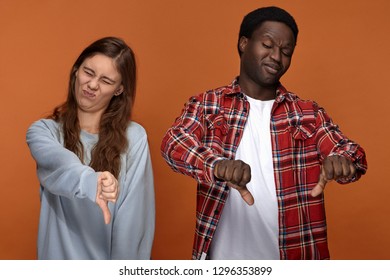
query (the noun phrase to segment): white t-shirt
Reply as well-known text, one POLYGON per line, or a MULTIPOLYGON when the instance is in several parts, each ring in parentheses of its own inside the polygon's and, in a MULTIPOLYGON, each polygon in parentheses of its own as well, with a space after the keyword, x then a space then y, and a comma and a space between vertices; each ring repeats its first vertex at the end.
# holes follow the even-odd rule
POLYGON ((211 244, 210 253, 210 259, 224 260, 231 259, 280 259, 278 243, 278 207, 275 186, 270 129, 270 123, 271 109, 275 100, 263 101, 254 99, 247 96, 250 105, 250 109, 248 119, 244 129, 243 136, 236 153, 236 160, 240 159, 251 166, 251 180, 247 185, 247 187, 254 197, 255 202, 253 206, 248 206, 241 197, 238 191, 231 189, 214 236, 211 244))

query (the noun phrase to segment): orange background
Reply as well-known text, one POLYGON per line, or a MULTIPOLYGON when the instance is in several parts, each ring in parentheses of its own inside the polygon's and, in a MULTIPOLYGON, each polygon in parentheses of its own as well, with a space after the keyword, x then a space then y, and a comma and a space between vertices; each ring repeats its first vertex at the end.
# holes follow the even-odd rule
POLYGON ((388 82, 390 58, 390 4, 389 0, 355 1, 324 0, 312 1, 199 0, 195 1, 169 0, 113 0, 109 1, 87 0, 80 1, 56 0, 0 0, 0 55, 1 129, 0 146, 1 152, 0 259, 35 259, 39 204, 39 187, 35 172, 35 166, 25 142, 26 130, 33 121, 43 117, 65 98, 69 70, 75 59, 86 46, 98 38, 111 35, 122 37, 135 51, 138 63, 139 82, 134 117, 148 132, 155 177, 157 219, 153 255, 153 259, 190 259, 195 221, 195 200, 196 184, 193 179, 172 172, 162 159, 159 149, 162 137, 189 97, 200 92, 229 83, 239 72, 239 59, 236 49, 237 34, 243 15, 260 6, 278 5, 292 13, 300 28, 298 43, 290 69, 282 81, 285 86, 303 98, 315 100, 327 110, 346 135, 360 143, 366 150, 369 166, 368 173, 358 183, 342 187, 333 182, 326 188, 326 201, 330 248, 333 259, 390 259, 389 186, 389 101, 388 82))

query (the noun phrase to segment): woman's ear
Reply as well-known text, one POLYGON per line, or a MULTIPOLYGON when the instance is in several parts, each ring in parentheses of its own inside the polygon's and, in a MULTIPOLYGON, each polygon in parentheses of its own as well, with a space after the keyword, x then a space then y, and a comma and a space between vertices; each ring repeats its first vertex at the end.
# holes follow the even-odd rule
POLYGON ((116 96, 118 96, 123 93, 124 88, 123 85, 120 85, 114 94, 116 96))
POLYGON ((78 74, 79 68, 78 69, 75 65, 72 70, 72 73, 73 71, 75 78, 78 74))

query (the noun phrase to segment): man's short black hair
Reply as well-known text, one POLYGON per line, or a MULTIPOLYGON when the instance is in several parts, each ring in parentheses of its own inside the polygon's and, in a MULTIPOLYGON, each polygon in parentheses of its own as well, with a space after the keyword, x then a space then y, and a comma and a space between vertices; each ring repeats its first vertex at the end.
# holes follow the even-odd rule
POLYGON ((298 31, 298 27, 294 19, 288 12, 283 9, 273 6, 268 7, 263 7, 255 10, 246 15, 241 23, 238 40, 238 44, 237 45, 239 54, 241 57, 241 52, 239 46, 240 37, 244 36, 250 39, 254 31, 265 21, 275 21, 285 23, 292 30, 296 43, 297 41, 298 31))

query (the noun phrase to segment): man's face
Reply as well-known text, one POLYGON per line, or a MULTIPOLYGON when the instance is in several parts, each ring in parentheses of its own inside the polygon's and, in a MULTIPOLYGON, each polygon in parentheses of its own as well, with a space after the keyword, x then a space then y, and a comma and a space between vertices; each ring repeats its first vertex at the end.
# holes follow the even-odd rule
POLYGON ((265 21, 254 31, 251 38, 241 37, 239 44, 240 50, 242 51, 241 60, 241 71, 240 75, 245 75, 254 82, 260 86, 265 87, 275 86, 279 81, 282 76, 288 69, 290 65, 295 46, 295 40, 292 30, 284 23, 272 21, 265 21))

